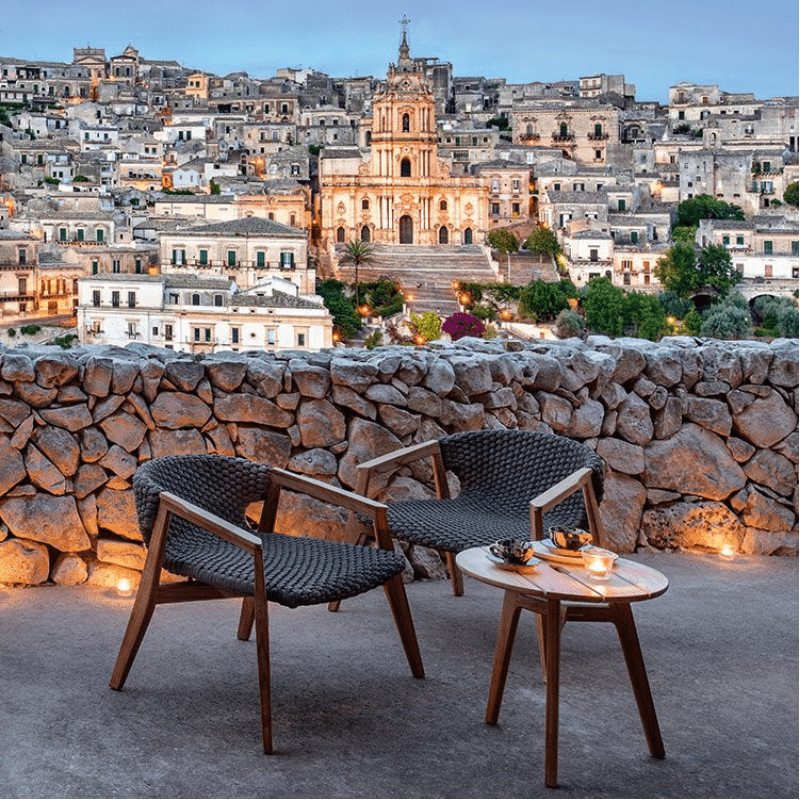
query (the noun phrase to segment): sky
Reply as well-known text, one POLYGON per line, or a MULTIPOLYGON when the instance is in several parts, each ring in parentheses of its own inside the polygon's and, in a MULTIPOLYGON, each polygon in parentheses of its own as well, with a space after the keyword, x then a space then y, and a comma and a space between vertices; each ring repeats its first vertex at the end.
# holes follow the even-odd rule
POLYGON ((191 3, 168 0, 137 0, 136 4, 119 0, 35 0, 5 3, 0 19, 0 56, 71 63, 73 47, 104 47, 107 57, 119 54, 131 43, 145 59, 173 59, 188 67, 219 74, 246 70, 253 78, 268 78, 284 67, 310 67, 334 77, 363 76, 385 77, 388 63, 396 61, 403 14, 409 19, 408 36, 412 56, 434 57, 452 63, 454 75, 504 78, 510 83, 567 80, 600 73, 622 74, 637 87, 637 99, 667 102, 669 86, 684 80, 700 84, 715 84, 727 92, 753 92, 757 98, 798 94, 798 0, 723 0, 633 0, 611 3, 600 0, 573 0, 558 4, 541 0, 504 0, 500 3, 472 0, 408 0, 398 5, 357 0, 304 0, 301 4, 266 0, 197 0, 191 3))

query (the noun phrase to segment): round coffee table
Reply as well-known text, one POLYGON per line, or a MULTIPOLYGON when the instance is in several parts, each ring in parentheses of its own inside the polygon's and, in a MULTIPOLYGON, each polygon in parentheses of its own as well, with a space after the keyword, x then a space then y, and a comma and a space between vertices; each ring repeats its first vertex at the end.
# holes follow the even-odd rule
MULTIPOLYGON (((600 581, 591 577, 580 559, 541 560, 534 570, 525 572, 505 569, 488 557, 488 547, 479 547, 460 552, 455 559, 458 568, 472 578, 504 590, 504 598, 485 720, 491 724, 497 723, 520 612, 524 608, 537 613, 540 650, 546 684, 545 761, 545 784, 557 788, 558 703, 560 668, 560 638, 562 625, 568 621, 612 622, 617 630, 650 753, 654 757, 663 758, 665 753, 630 603, 654 598, 664 593, 669 585, 666 576, 656 570, 623 558, 617 560, 608 579, 600 581)), ((535 542, 538 557, 548 553, 542 542, 535 542)))

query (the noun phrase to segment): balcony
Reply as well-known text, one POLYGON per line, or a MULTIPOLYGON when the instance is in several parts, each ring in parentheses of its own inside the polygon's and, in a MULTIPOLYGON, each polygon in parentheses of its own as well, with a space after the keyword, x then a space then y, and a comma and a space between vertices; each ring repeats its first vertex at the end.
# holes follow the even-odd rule
POLYGON ((541 138, 539 133, 524 133, 526 134, 521 134, 519 138, 521 143, 529 143, 538 142, 541 138))
POLYGON ((603 141, 609 138, 609 133, 587 133, 587 139, 591 141, 603 141))
POLYGON ((552 141, 560 143, 574 142, 575 138, 574 134, 569 133, 565 134, 557 133, 552 133, 552 141))

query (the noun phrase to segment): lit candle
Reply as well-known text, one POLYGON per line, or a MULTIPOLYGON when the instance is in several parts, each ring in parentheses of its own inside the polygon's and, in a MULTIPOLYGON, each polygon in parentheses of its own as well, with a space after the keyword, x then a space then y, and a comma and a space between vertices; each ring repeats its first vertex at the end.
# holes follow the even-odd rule
POLYGON ((724 544, 719 553, 720 557, 726 560, 730 560, 734 558, 735 553, 732 546, 729 544, 724 544))
POLYGON ((616 557, 614 553, 598 548, 594 548, 583 552, 584 563, 591 578, 595 580, 602 581, 607 580, 610 574, 614 561, 616 557))
POLYGON ((125 597, 131 595, 132 591, 132 585, 129 579, 125 578, 121 578, 117 584, 117 591, 118 595, 125 597))

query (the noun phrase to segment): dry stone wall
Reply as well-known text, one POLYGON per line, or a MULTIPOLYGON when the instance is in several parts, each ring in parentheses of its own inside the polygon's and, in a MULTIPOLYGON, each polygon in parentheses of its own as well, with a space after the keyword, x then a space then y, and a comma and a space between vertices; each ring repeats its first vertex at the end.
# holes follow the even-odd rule
MULTIPOLYGON (((0 583, 25 585, 43 583, 112 585, 121 575, 137 578, 145 553, 135 516, 130 480, 139 463, 162 455, 215 452, 265 462, 354 488, 358 463, 404 445, 463 430, 513 428, 554 432, 587 442, 607 463, 606 494, 600 512, 617 551, 688 548, 718 549, 725 540, 745 553, 796 555, 798 480, 798 341, 757 344, 676 337, 654 344, 640 340, 593 337, 587 341, 523 343, 469 339, 419 348, 335 349, 314 354, 300 352, 221 354, 199 358, 134 344, 125 349, 99 346, 68 350, 33 346, 0 350, 0 583)), ((382 500, 430 495, 430 473, 419 463, 377 484, 374 494, 382 500)), ((334 537, 343 529, 343 517, 321 508, 288 502, 280 515, 285 529, 301 531, 312 521, 334 537)), ((410 575, 442 576, 441 560, 422 550, 406 549, 410 575)))

